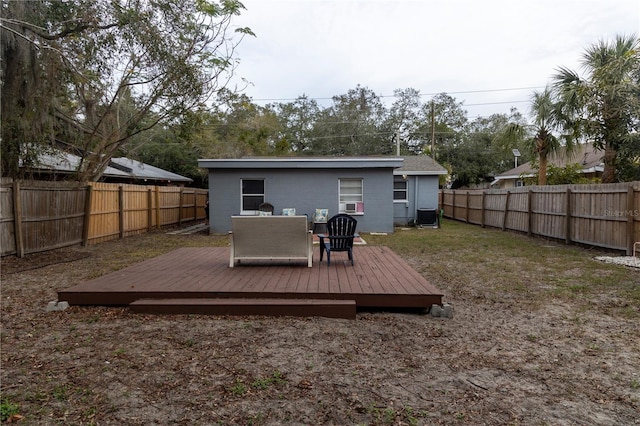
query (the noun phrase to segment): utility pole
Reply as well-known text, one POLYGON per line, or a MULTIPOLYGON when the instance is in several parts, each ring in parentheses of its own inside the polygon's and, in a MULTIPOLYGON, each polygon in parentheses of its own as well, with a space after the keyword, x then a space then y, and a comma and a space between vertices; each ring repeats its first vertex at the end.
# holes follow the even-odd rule
POLYGON ((434 102, 432 99, 431 104, 431 155, 434 160, 435 160, 435 111, 434 102))
POLYGON ((398 158, 400 155, 400 142, 398 132, 396 132, 394 133, 394 137, 396 144, 396 151, 398 158))

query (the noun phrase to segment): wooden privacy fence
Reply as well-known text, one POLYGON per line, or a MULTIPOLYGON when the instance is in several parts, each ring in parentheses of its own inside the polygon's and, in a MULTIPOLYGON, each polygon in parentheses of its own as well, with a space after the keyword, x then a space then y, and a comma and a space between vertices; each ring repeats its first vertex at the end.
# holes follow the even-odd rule
POLYGON ((640 240, 640 181, 614 184, 534 186, 495 190, 440 190, 440 205, 445 217, 482 226, 487 226, 563 240, 567 243, 577 243, 624 251, 629 255, 633 253, 633 243, 640 240))
POLYGON ((25 254, 43 251, 78 244, 94 244, 146 232, 166 226, 186 223, 204 219, 207 190, 194 188, 96 183, 81 184, 64 182, 18 181, 3 178, 0 184, 0 241, 1 255, 15 254, 21 257, 25 254))

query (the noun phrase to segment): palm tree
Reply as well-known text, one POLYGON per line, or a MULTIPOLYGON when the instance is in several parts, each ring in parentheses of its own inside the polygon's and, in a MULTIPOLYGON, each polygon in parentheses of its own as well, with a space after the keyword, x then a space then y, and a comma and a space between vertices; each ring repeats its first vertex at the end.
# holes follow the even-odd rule
MULTIPOLYGON (((558 105, 554 100, 554 94, 551 88, 547 87, 541 92, 535 91, 532 98, 531 110, 531 114, 533 121, 533 136, 528 138, 526 128, 519 124, 510 123, 502 133, 500 137, 513 141, 524 139, 526 148, 537 156, 539 161, 539 166, 538 185, 546 185, 547 179, 547 168, 549 155, 558 152, 563 146, 560 139, 553 134, 563 129, 565 124, 562 113, 558 105)), ((573 148, 572 138, 567 137, 563 137, 565 143, 564 148, 570 152, 573 148)))
MULTIPOLYGON (((559 151, 562 146, 559 139, 554 135, 554 131, 560 130, 562 121, 560 120, 559 111, 556 103, 554 102, 552 90, 547 87, 541 92, 535 91, 533 96, 531 108, 535 130, 535 136, 527 141, 527 145, 530 151, 534 152, 539 158, 539 170, 538 185, 546 185, 547 181, 547 172, 548 156, 559 151)), ((571 142, 566 144, 569 151, 572 146, 571 142)))
POLYGON ((640 115, 640 39, 635 36, 619 36, 610 44, 602 40, 587 49, 582 58, 582 67, 587 71, 587 77, 583 79, 575 71, 562 67, 554 77, 554 86, 564 113, 572 117, 574 136, 584 136, 593 140, 594 146, 605 151, 604 160, 605 167, 602 178, 603 183, 616 181, 616 170, 618 151, 638 137, 638 122, 640 115))

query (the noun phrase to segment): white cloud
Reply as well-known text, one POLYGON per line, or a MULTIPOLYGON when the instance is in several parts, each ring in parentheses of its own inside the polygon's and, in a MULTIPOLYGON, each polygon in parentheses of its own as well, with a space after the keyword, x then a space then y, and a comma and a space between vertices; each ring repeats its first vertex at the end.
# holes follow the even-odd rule
MULTIPOLYGON (((241 63, 236 73, 254 83, 244 92, 256 101, 260 99, 293 99, 303 94, 313 98, 327 98, 345 93, 359 84, 388 97, 396 89, 415 88, 426 94, 430 93, 472 91, 544 86, 558 67, 563 66, 578 70, 580 57, 586 48, 600 39, 611 39, 617 34, 640 34, 640 2, 636 0, 592 0, 450 1, 444 2, 397 0, 362 1, 350 0, 331 1, 311 0, 244 0, 247 9, 235 22, 240 26, 249 26, 256 34, 257 38, 246 38, 237 50, 241 63)), ((452 95, 466 104, 529 100, 532 89, 518 91, 498 91, 452 95)), ((467 106, 470 117, 508 111, 510 104, 467 106)), ((526 112, 529 103, 512 103, 522 112, 526 112)))

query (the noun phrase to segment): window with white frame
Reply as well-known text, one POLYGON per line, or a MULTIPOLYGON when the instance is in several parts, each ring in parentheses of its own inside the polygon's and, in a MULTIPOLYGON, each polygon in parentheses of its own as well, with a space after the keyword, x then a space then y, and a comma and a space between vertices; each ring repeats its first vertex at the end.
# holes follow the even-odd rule
POLYGON ((393 201, 408 201, 408 181, 401 176, 395 176, 394 178, 394 182, 393 201))
POLYGON ((351 214, 360 213, 364 213, 363 194, 363 179, 341 178, 339 181, 339 212, 351 214))
POLYGON ((241 179, 241 214, 255 214, 259 209, 260 204, 264 203, 265 199, 265 184, 264 179, 241 179))

